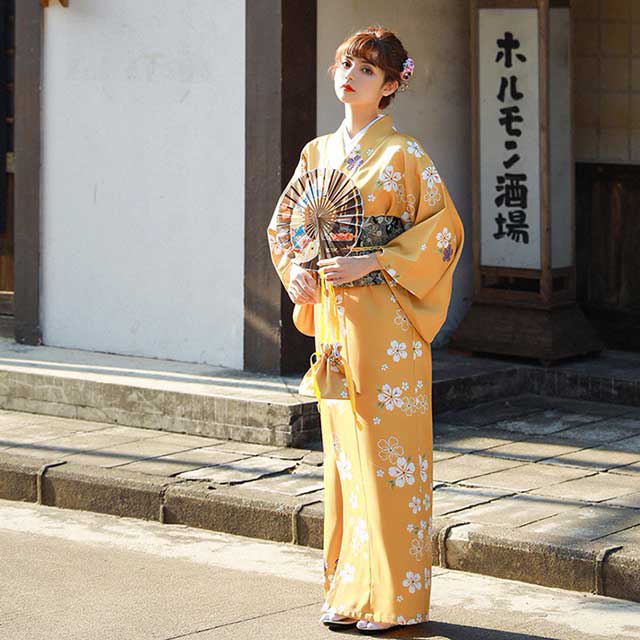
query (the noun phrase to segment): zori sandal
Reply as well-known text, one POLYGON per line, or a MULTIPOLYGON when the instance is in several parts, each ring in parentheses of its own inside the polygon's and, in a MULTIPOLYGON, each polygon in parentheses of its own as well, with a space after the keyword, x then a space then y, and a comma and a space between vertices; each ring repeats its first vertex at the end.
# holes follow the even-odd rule
POLYGON ((320 622, 326 626, 331 630, 339 628, 349 628, 355 626, 358 621, 357 619, 351 618, 334 613, 327 612, 320 615, 320 622))
POLYGON ((374 621, 359 620, 356 624, 356 628, 360 631, 366 633, 381 633, 400 626, 402 626, 398 624, 394 623, 372 622, 374 621))

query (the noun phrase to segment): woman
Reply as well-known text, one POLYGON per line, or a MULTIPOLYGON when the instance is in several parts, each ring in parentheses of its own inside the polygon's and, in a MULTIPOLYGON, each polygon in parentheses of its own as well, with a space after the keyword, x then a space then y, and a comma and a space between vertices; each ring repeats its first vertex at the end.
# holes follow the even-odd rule
MULTIPOLYGON (((337 97, 345 106, 345 119, 335 133, 317 137, 304 146, 297 169, 285 191, 303 173, 319 166, 340 170, 360 191, 365 215, 358 245, 370 248, 318 262, 327 281, 335 287, 338 312, 345 333, 343 351, 354 381, 356 416, 345 400, 322 399, 319 403, 324 454, 324 603, 321 621, 332 628, 355 626, 368 633, 426 621, 429 615, 432 557, 432 474, 431 343, 446 317, 451 294, 453 272, 461 254, 464 233, 460 217, 433 163, 417 140, 395 129, 390 115, 380 113, 407 84, 414 66, 397 36, 381 26, 373 26, 352 35, 338 47, 331 70, 337 97)), ((301 332, 313 336, 321 307, 316 274, 295 264, 279 243, 275 224, 282 195, 267 231, 272 259, 280 278, 294 304, 294 323, 301 332)))

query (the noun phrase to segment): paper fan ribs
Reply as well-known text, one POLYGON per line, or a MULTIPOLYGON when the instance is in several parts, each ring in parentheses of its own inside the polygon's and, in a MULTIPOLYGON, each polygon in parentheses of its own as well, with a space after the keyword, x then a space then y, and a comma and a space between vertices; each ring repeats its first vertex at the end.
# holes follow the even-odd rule
POLYGON ((359 190, 348 176, 339 170, 328 168, 317 168, 303 174, 291 184, 283 194, 278 206, 277 225, 277 240, 290 259, 304 268, 318 270, 317 261, 326 258, 347 255, 357 243, 362 225, 363 215, 362 197, 359 190))

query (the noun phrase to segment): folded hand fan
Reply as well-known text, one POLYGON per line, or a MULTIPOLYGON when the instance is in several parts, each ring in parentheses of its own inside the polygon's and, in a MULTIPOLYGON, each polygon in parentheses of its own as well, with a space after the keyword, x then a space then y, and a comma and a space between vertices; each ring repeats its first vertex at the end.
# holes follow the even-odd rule
POLYGON ((363 217, 363 205, 360 191, 348 176, 341 171, 330 168, 316 168, 303 174, 293 182, 281 197, 276 222, 278 242, 291 260, 302 267, 318 271, 317 261, 322 259, 348 255, 356 244, 361 230, 363 217))

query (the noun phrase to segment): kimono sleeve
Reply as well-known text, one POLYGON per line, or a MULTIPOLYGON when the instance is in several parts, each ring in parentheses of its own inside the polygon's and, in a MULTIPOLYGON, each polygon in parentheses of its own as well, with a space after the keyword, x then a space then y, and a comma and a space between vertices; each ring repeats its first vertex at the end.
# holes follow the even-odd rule
POLYGON ((400 285, 418 299, 424 298, 444 276, 447 272, 455 267, 463 244, 464 232, 460 217, 441 177, 428 156, 416 143, 412 152, 405 151, 405 193, 415 195, 415 210, 412 216, 412 225, 384 246, 376 255, 381 268, 400 285))
POLYGON ((405 186, 408 202, 413 204, 410 211, 412 225, 384 246, 376 257, 386 281, 393 289, 396 300, 410 321, 425 341, 431 343, 446 319, 452 291, 453 273, 460 258, 464 241, 464 229, 459 215, 446 187, 433 163, 417 142, 411 140, 405 153, 405 186))
POLYGON ((308 161, 307 151, 308 143, 301 152, 297 166, 287 185, 279 197, 273 212, 270 223, 267 229, 267 235, 272 262, 283 285, 287 290, 289 285, 289 273, 292 262, 278 240, 277 233, 277 217, 279 208, 284 198, 285 193, 289 188, 301 175, 307 171, 308 161))
MULTIPOLYGON (((277 233, 277 217, 279 208, 289 187, 304 173, 308 170, 308 142, 301 151, 300 158, 291 178, 278 199, 267 229, 267 238, 272 262, 284 288, 288 291, 290 276, 290 270, 292 262, 278 240, 277 233)), ((310 336, 314 336, 314 323, 313 314, 314 304, 295 304, 293 315, 293 323, 301 333, 310 336)))

